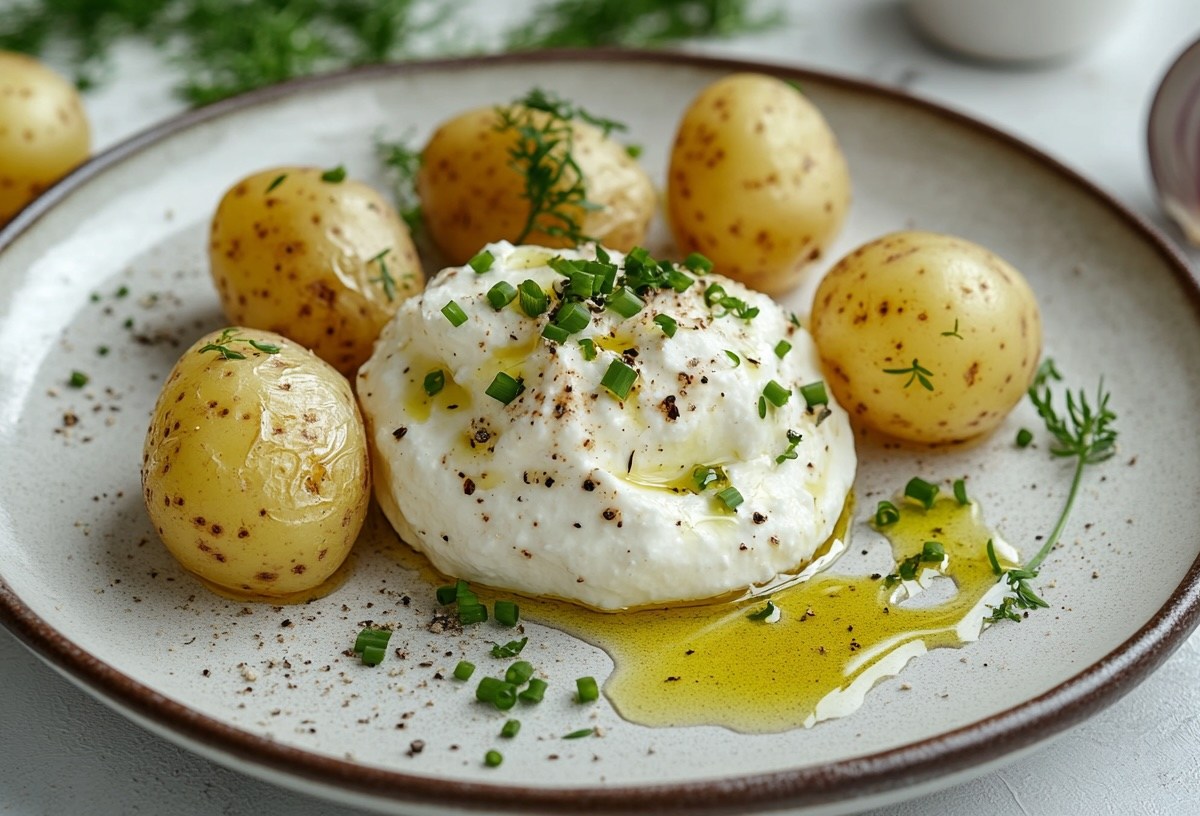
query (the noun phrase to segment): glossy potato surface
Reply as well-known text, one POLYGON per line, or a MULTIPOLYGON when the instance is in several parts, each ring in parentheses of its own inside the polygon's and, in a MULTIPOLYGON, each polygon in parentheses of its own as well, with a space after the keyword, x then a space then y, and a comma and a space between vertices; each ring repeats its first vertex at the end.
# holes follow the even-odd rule
POLYGON ((219 589, 246 597, 279 598, 321 586, 347 557, 364 520, 371 492, 364 424, 347 379, 313 354, 284 337, 260 330, 237 328, 206 335, 183 354, 167 379, 154 410, 145 441, 141 475, 147 511, 162 541, 184 568, 219 589), (228 359, 212 343, 244 359, 228 359), (250 340, 279 352, 272 354, 255 347, 250 340))
MULTIPOLYGON (((487 243, 502 240, 553 247, 573 246, 572 240, 546 233, 549 226, 562 226, 561 220, 541 219, 532 231, 522 237, 532 209, 525 187, 526 175, 510 166, 518 135, 514 129, 498 130, 501 119, 496 107, 468 111, 440 125, 424 148, 417 184, 425 226, 450 265, 462 265, 487 243)), ((570 153, 581 171, 587 200, 599 208, 588 211, 573 203, 563 207, 582 227, 582 233, 598 240, 604 246, 626 252, 643 242, 656 204, 655 190, 644 170, 619 142, 605 136, 599 127, 571 119, 572 144, 570 153)), ((535 124, 545 125, 546 114, 513 106, 509 110, 535 124)), ((567 170, 563 179, 575 181, 574 171, 567 170)))
POLYGON ((209 251, 211 272, 225 313, 230 323, 277 332, 307 347, 349 377, 369 355, 378 333, 403 300, 423 287, 424 275, 408 229, 386 200, 370 186, 350 179, 335 182, 323 180, 324 170, 308 167, 279 167, 258 172, 238 182, 223 197, 212 220, 209 251))
POLYGON ((928 232, 898 232, 870 242, 839 261, 817 287, 810 325, 831 389, 856 424, 902 439, 924 443, 948 443, 966 440, 994 430, 1026 392, 1038 366, 1042 337, 1040 315, 1035 296, 1021 273, 987 249, 962 239, 928 232))
POLYGON ((90 146, 90 129, 79 94, 71 83, 33 58, 17 53, 0 52, 0 225, 4 224, 29 202, 70 170, 88 158, 90 146))
POLYGON ((701 92, 684 114, 673 145, 667 181, 667 206, 670 225, 681 254, 700 252, 713 261, 717 271, 766 293, 779 294, 795 286, 810 263, 820 257, 839 232, 849 205, 851 188, 846 162, 834 134, 817 108, 798 89, 774 77, 745 73, 723 78, 701 92))

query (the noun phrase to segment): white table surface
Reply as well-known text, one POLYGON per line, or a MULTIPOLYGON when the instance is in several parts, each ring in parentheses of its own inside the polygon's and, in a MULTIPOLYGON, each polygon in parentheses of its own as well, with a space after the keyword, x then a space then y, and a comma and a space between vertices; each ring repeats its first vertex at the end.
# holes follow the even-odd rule
MULTIPOLYGON (((1144 151, 1145 118, 1155 86, 1176 54, 1200 35, 1200 4, 1193 0, 1139 0, 1118 32, 1075 60, 1047 67, 1007 69, 955 60, 926 46, 912 31, 896 3, 885 0, 784 0, 788 18, 777 30, 689 47, 700 52, 795 64, 899 86, 1016 134, 1077 170, 1181 243, 1181 235, 1157 210, 1144 151)), ((335 811, 330 804, 232 771, 179 748, 122 718, 55 673, 5 631, 0 629, 0 814, 197 814, 314 816, 335 811)), ((971 816, 1033 816, 1037 814, 1198 814, 1200 807, 1200 637, 1198 632, 1154 675, 1120 701, 1039 752, 970 782, 878 812, 874 815, 961 814, 971 816)), ((99 150, 183 109, 169 92, 176 75, 145 47, 122 48, 112 77, 86 100, 99 150)), ((516 17, 529 3, 480 3, 462 18, 486 32, 488 20, 516 17)), ((1194 271, 1200 268, 1200 251, 1187 249, 1194 271)))

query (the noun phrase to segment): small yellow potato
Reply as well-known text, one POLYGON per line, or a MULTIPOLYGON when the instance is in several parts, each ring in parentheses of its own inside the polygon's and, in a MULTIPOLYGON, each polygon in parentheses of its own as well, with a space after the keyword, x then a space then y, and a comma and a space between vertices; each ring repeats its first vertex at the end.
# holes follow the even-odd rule
MULTIPOLYGON (((502 110, 488 107, 466 112, 440 125, 425 147, 416 181, 426 229, 451 266, 464 264, 487 243, 502 240, 553 247, 571 247, 576 242, 552 231, 567 227, 561 219, 541 216, 530 226, 532 207, 526 188, 528 162, 522 164, 509 154, 520 142, 516 127, 502 127, 502 110)), ((593 209, 585 209, 576 201, 564 203, 560 209, 579 225, 579 232, 610 248, 626 252, 643 242, 656 205, 656 194, 647 174, 625 148, 597 127, 577 119, 549 121, 548 114, 514 105, 504 108, 515 120, 543 128, 549 124, 563 131, 558 143, 547 166, 562 168, 566 144, 579 172, 567 166, 553 190, 560 193, 580 182, 593 209)))
POLYGON ((339 172, 307 167, 280 167, 258 172, 238 182, 224 195, 212 220, 209 250, 211 272, 226 316, 231 323, 280 333, 309 348, 348 377, 369 357, 378 333, 403 300, 422 289, 424 273, 406 225, 378 192, 365 184, 346 178, 338 181, 339 172))
POLYGON ((0 51, 0 225, 4 224, 40 193, 88 157, 90 148, 90 130, 81 99, 73 85, 33 58, 20 54, 0 51))
POLYGON ((819 284, 814 300, 811 328, 832 392, 857 425, 913 442, 941 444, 963 441, 993 431, 1025 393, 1037 370, 1043 333, 1036 298, 1021 273, 987 249, 962 239, 928 232, 895 232, 866 244, 839 261, 819 284))
POLYGON ((798 285, 805 269, 823 253, 840 231, 850 200, 851 185, 845 160, 834 134, 817 108, 792 85, 767 75, 746 73, 727 76, 704 89, 686 111, 679 126, 670 157, 667 192, 668 219, 680 253, 700 252, 714 262, 717 271, 766 293, 779 294, 798 285))
POLYGON ((141 473, 144 497, 149 516, 163 543, 184 568, 218 591, 243 597, 284 599, 319 588, 345 560, 364 522, 370 496, 370 476, 364 424, 348 381, 320 358, 278 334, 236 326, 204 336, 181 356, 163 386, 145 440, 141 473))

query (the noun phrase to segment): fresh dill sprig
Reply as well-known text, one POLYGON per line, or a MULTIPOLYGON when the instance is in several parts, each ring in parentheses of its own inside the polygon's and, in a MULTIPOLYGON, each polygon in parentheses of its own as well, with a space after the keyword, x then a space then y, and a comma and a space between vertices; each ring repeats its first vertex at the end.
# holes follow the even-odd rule
POLYGON ((278 354, 282 350, 277 345, 242 337, 236 328, 230 327, 224 329, 214 342, 209 342, 196 351, 202 354, 209 351, 214 351, 225 360, 242 360, 246 359, 244 354, 229 347, 236 342, 246 344, 257 350, 267 354, 278 354))
POLYGON ((1117 432, 1112 426, 1117 417, 1109 406, 1110 396, 1100 379, 1093 404, 1084 390, 1073 393, 1067 389, 1065 400, 1065 414, 1060 414, 1055 407, 1050 382, 1063 380, 1052 359, 1047 359, 1040 367, 1028 392, 1029 397, 1054 440, 1050 448, 1052 455, 1075 459, 1075 465, 1069 492, 1057 522, 1037 553, 1022 567, 1003 570, 996 559, 992 543, 988 542, 988 556, 994 572, 1007 582, 1012 593, 993 609, 989 622, 1022 619, 1017 609, 1045 608, 1049 605, 1032 591, 1027 582, 1037 577, 1038 569, 1061 537, 1076 500, 1085 468, 1104 461, 1114 455, 1117 432))
POLYGON ((381 251, 366 261, 367 266, 373 263, 379 264, 380 276, 369 279, 371 283, 380 283, 389 302, 395 301, 396 291, 396 283, 395 279, 391 274, 387 266, 386 257, 391 251, 390 247, 381 251))
POLYGON ((386 140, 378 137, 375 143, 376 155, 385 168, 391 184, 398 211, 412 233, 417 233, 421 228, 423 220, 419 198, 416 191, 416 179, 421 163, 421 152, 412 146, 412 133, 395 140, 386 140))
POLYGON ((564 238, 576 244, 591 240, 584 232, 580 213, 597 210, 599 206, 588 200, 585 176, 574 155, 574 131, 572 122, 577 119, 601 128, 605 134, 625 127, 619 123, 596 116, 543 90, 535 88, 513 104, 496 108, 498 123, 495 128, 500 132, 512 131, 517 138, 509 151, 509 167, 522 177, 525 198, 530 208, 524 224, 514 243, 521 244, 534 232, 564 238))
POLYGON ((781 14, 777 12, 756 16, 751 13, 749 0, 556 0, 539 4, 530 20, 507 32, 507 47, 515 49, 590 47, 609 45, 647 46, 700 37, 726 37, 734 34, 765 29, 780 20, 781 14))
POLYGON ((883 373, 895 375, 910 375, 903 387, 907 388, 915 381, 919 382, 922 387, 932 392, 934 389, 931 379, 933 373, 929 370, 919 365, 918 359, 914 359, 911 367, 903 368, 883 369, 883 373))

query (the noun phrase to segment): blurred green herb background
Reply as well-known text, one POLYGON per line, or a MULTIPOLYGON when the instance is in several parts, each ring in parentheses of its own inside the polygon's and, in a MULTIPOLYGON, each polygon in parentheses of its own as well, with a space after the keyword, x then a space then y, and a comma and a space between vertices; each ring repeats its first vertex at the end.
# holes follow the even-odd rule
MULTIPOLYGON (((123 39, 143 40, 167 54, 183 75, 177 92, 191 104, 203 104, 290 78, 347 67, 430 55, 451 56, 480 51, 459 16, 463 4, 442 0, 9 0, 0 12, 0 48, 41 56, 51 52, 72 66, 77 82, 84 90, 104 80, 113 46, 123 39), (415 49, 419 37, 427 44, 420 54, 415 49)), ((525 20, 501 35, 501 49, 512 50, 570 47, 661 45, 688 39, 725 36, 765 28, 778 19, 777 12, 755 13, 752 0, 549 0, 535 4, 525 20)))

